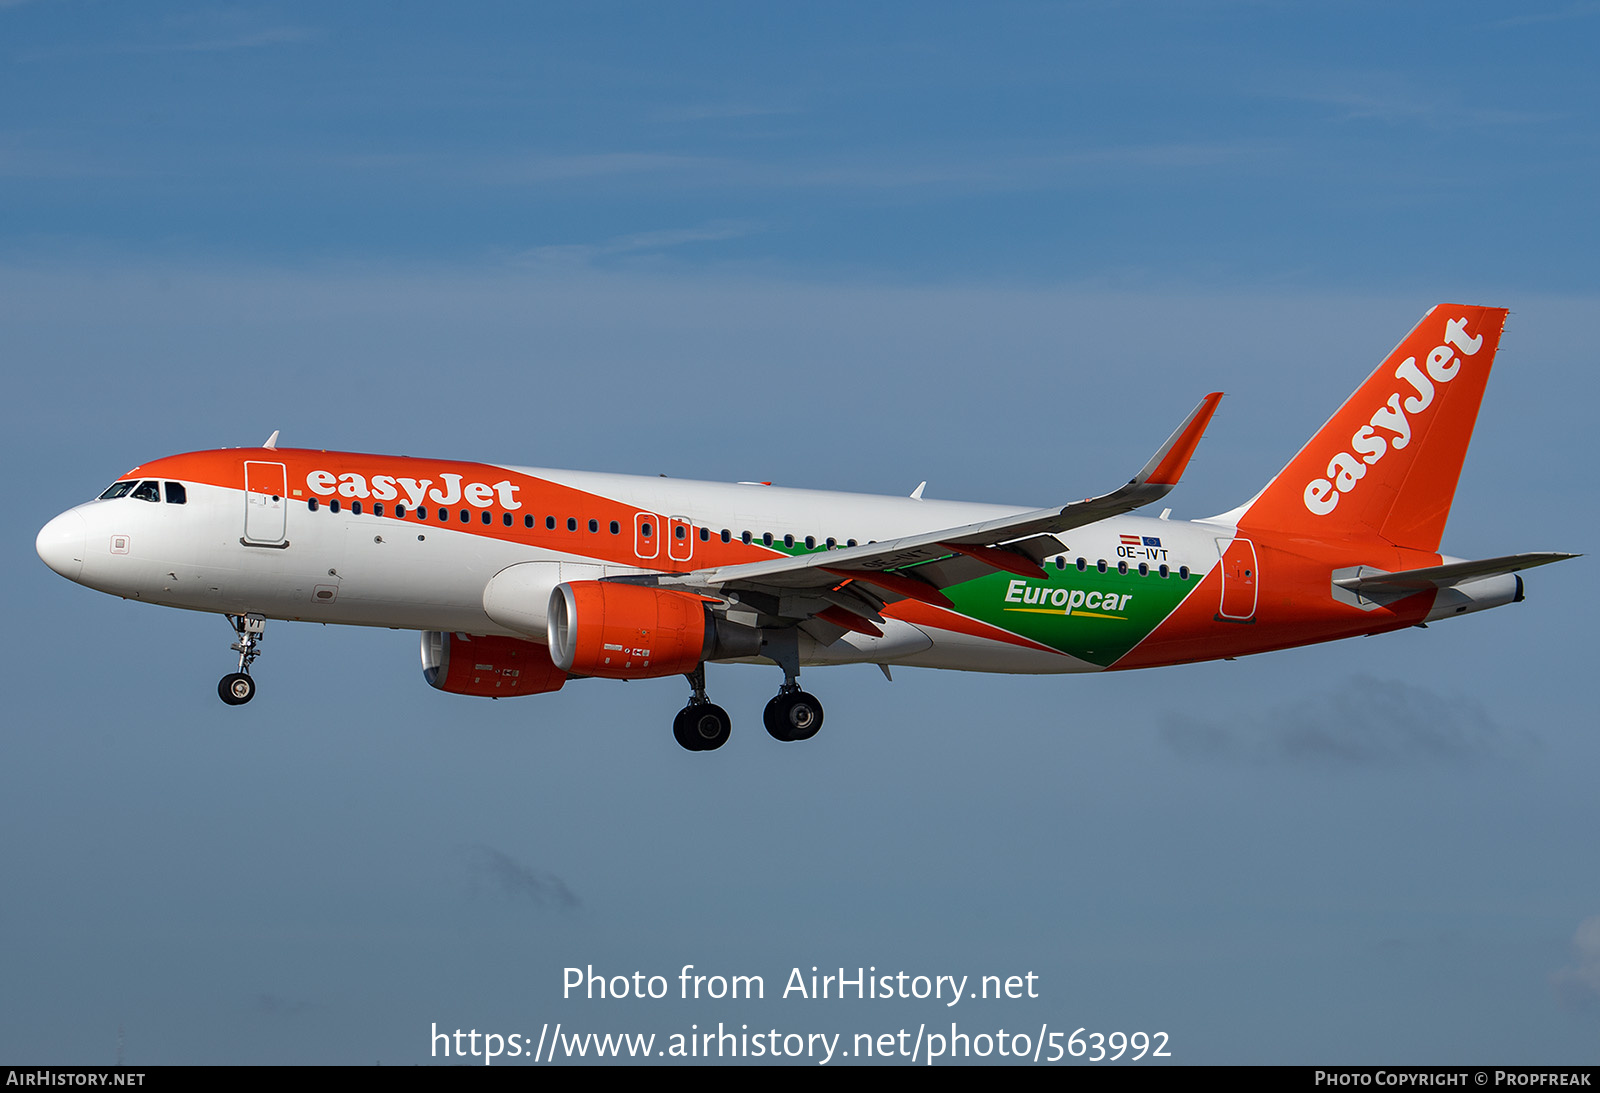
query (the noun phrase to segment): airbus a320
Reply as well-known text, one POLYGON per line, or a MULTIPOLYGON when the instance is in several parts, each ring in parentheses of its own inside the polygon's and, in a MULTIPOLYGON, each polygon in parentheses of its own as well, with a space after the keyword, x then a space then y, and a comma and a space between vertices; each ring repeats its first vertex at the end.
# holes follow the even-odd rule
POLYGON ((691 696, 674 721, 675 740, 690 751, 716 750, 729 740, 732 718, 706 695, 706 663, 765 661, 780 667, 784 680, 762 715, 767 732, 782 742, 810 739, 824 723, 822 703, 799 686, 801 667, 854 663, 1008 673, 1080 673, 1228 658, 1423 624, 1522 600, 1522 570, 1574 555, 1530 552, 1468 562, 1438 549, 1507 311, 1447 304, 1433 308, 1278 475, 1243 506, 1189 523, 1133 514, 1176 486, 1222 395, 1208 394, 1128 483, 1092 499, 1036 509, 904 498, 300 449, 234 448, 170 456, 134 467, 92 500, 61 513, 37 534, 37 552, 52 570, 77 583, 125 598, 226 616, 238 665, 217 687, 230 706, 251 701, 266 622, 278 619, 420 630, 424 679, 443 692, 499 698, 554 692, 574 678, 687 677, 691 696))

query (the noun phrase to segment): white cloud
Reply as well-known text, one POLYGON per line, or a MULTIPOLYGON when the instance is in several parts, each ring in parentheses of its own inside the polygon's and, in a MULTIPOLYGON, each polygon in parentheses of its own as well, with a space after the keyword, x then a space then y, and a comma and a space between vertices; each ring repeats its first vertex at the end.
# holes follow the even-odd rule
POLYGON ((531 249, 518 257, 523 264, 584 264, 608 256, 656 254, 673 248, 700 243, 716 242, 753 235, 761 230, 759 226, 744 221, 717 221, 691 228, 663 229, 616 236, 597 243, 552 245, 531 249))
POLYGON ((1542 123, 1557 119, 1557 114, 1479 106, 1464 102, 1447 87, 1420 86, 1407 77, 1384 71, 1347 71, 1297 75, 1291 87, 1281 92, 1284 97, 1331 107, 1338 121, 1375 121, 1393 125, 1410 124, 1436 129, 1448 129, 1542 123))
POLYGON ((1579 925, 1573 940, 1577 960, 1574 966, 1558 970, 1550 977, 1558 998, 1563 1004, 1576 1007, 1588 1007, 1600 1002, 1600 915, 1586 919, 1579 925))
POLYGON ((522 862, 486 844, 475 844, 466 850, 469 869, 473 878, 473 887, 487 886, 504 898, 514 900, 525 899, 537 906, 553 906, 565 909, 577 908, 582 903, 559 876, 533 869, 522 862))
POLYGON ((1530 735, 1501 727, 1473 699, 1445 697, 1406 682, 1357 676, 1332 692, 1313 695, 1255 713, 1243 712, 1227 719, 1197 718, 1185 713, 1169 715, 1161 734, 1170 747, 1185 757, 1295 763, 1341 767, 1385 767, 1447 763, 1454 764, 1525 752, 1534 742, 1530 735))

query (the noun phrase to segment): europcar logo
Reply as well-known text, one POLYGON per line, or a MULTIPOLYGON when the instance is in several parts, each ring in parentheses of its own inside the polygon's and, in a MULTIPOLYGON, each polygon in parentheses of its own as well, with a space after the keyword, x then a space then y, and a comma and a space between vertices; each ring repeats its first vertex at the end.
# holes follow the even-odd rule
POLYGON ((1041 587, 1019 579, 1010 581, 1004 603, 1038 606, 1005 607, 1010 611, 1125 620, 1126 616, 1113 613, 1125 610, 1134 594, 1109 591, 1041 587))
POLYGON ((1395 378, 1409 384, 1412 394, 1403 389, 1393 394, 1350 439, 1350 447, 1361 456, 1359 460, 1347 450, 1333 456, 1326 468, 1327 478, 1316 478, 1306 485, 1303 496, 1306 509, 1316 516, 1326 516, 1334 511, 1341 495, 1351 492, 1366 474, 1368 467, 1377 464, 1391 447, 1397 451, 1409 445, 1413 432, 1410 416, 1420 414, 1434 402, 1436 383, 1444 385, 1458 374, 1461 363, 1454 350, 1467 357, 1476 354, 1482 346, 1482 335, 1470 338, 1466 333, 1466 318, 1449 320, 1445 325, 1444 343, 1428 352, 1425 369, 1419 367, 1415 356, 1409 357, 1395 369, 1395 378))

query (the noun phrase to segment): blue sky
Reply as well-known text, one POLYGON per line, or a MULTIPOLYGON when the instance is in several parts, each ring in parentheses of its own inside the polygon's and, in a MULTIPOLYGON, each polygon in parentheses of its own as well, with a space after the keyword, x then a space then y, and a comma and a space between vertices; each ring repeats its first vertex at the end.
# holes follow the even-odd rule
POLYGON ((809 745, 777 746, 758 727, 777 669, 712 667, 712 695, 735 716, 734 740, 713 757, 682 754, 666 732, 682 681, 573 684, 556 695, 493 704, 433 693, 418 676, 414 635, 271 625, 254 704, 229 711, 214 698, 230 638, 221 621, 112 600, 59 580, 33 556, 37 527, 134 464, 173 451, 258 443, 275 428, 289 444, 894 493, 1045 505, 1122 482, 1206 390, 1230 393, 1172 505, 1181 519, 1231 508, 1274 472, 1430 305, 1447 300, 1513 308, 1444 546, 1460 556, 1591 548, 1596 226, 1598 6, 1172 4, 536 6, 134 6, 38 0, 0 5, 0 344, 7 381, 4 452, 24 487, 5 513, 12 715, 0 742, 0 1060, 80 1063, 133 1062, 425 1062, 428 1027, 674 1032, 720 1020, 797 1031, 881 1032, 957 1019, 963 1028, 1165 1029, 1181 1062, 1591 1062, 1600 1022, 1596 800, 1587 559, 1530 574, 1527 603, 1424 630, 1219 664, 1084 679, 838 669, 806 673, 829 718, 809 745), (921 1003, 806 1003, 771 998, 792 966, 1040 976, 1042 998, 951 1011, 921 1003), (682 964, 767 977, 769 1000, 736 1005, 562 1001, 563 966, 673 974, 682 964))

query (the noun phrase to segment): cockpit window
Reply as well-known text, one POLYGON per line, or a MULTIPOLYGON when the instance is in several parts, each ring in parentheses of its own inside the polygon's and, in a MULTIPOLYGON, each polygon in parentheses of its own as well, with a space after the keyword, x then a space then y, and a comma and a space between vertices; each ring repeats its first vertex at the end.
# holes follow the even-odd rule
POLYGON ((180 483, 168 481, 164 483, 166 504, 186 504, 186 491, 184 486, 180 483))
POLYGON ((114 483, 101 494, 99 499, 113 499, 125 496, 135 488, 138 484, 137 480, 128 480, 114 483))
POLYGON ((159 483, 152 481, 142 481, 131 495, 134 499, 159 503, 160 499, 159 490, 159 483))

